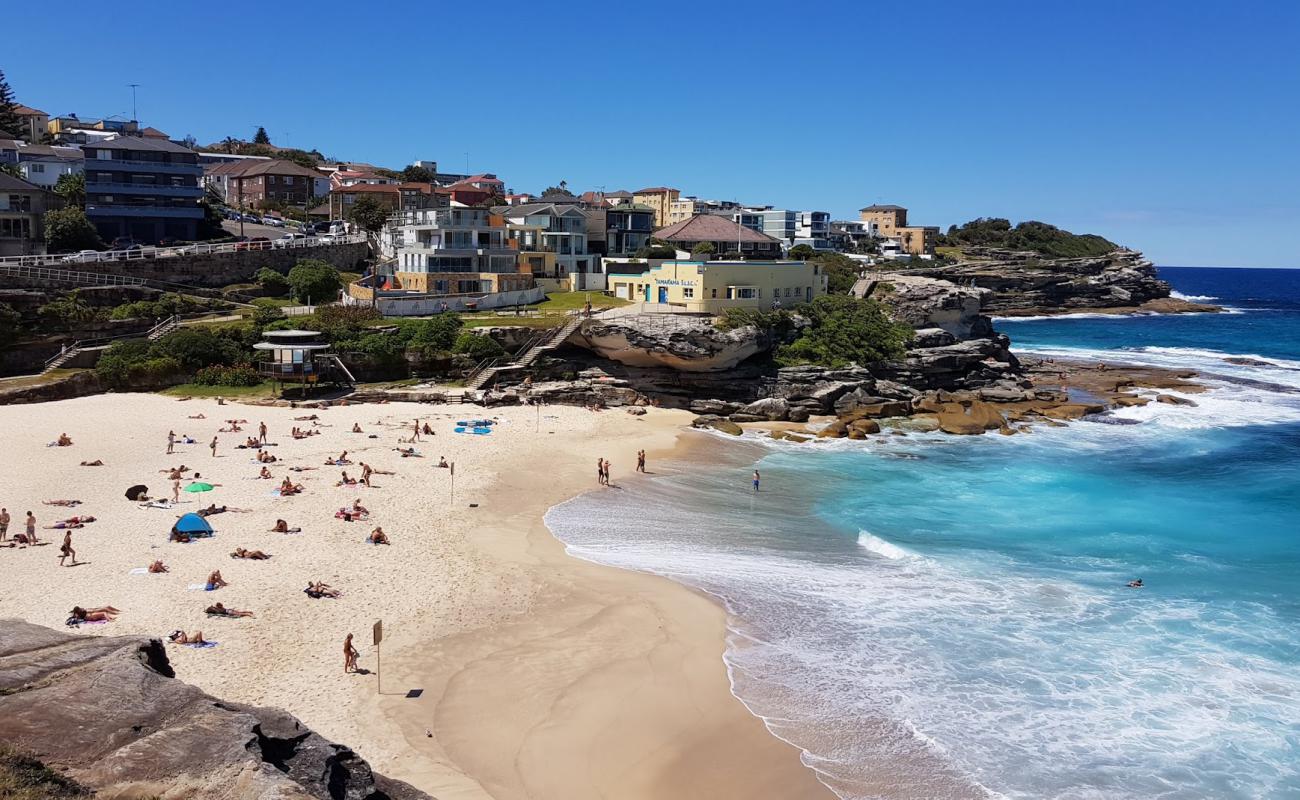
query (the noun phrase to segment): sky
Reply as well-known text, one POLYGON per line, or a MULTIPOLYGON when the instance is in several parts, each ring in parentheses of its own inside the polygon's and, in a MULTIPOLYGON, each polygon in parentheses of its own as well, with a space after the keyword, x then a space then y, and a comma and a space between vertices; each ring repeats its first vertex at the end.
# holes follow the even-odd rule
POLYGON ((1042 220, 1073 231, 1099 233, 1167 265, 1300 267, 1300 1, 1107 0, 774 2, 763 0, 492 2, 158 3, 138 0, 127 14, 55 13, 37 3, 8 8, 0 65, 19 101, 53 114, 132 115, 131 83, 137 83, 140 122, 205 144, 230 136, 248 139, 263 125, 275 143, 399 169, 417 158, 437 161, 443 171, 495 172, 513 192, 537 192, 564 179, 573 191, 671 186, 691 195, 857 217, 857 208, 879 202, 906 206, 911 224, 950 226, 981 216, 1042 220))

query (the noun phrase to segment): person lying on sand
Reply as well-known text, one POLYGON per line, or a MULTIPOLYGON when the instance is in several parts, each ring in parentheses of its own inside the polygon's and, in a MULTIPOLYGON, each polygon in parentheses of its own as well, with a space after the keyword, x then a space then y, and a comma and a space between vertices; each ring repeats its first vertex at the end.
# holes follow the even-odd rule
POLYGON ((195 512, 201 517, 205 517, 226 512, 229 508, 224 505, 218 507, 214 504, 212 504, 208 507, 195 512))
POLYGON ((190 471, 190 468, 183 464, 182 464, 177 467, 164 468, 159 470, 160 473, 165 473, 172 477, 172 476, 179 477, 184 473, 190 471))
POLYGON ((199 420, 206 419, 206 415, 201 413, 197 414, 188 416, 189 419, 194 419, 199 420))
POLYGON ((170 571, 161 560, 155 560, 147 567, 148 573, 155 574, 166 573, 170 571))
POLYGON ((69 500, 58 499, 54 500, 41 501, 44 505, 55 506, 74 507, 81 504, 82 501, 78 500, 69 500))
POLYGON ((414 447, 406 448, 397 447, 393 449, 400 453, 402 458, 413 457, 421 457, 414 447))
POLYGON ((366 542, 377 545, 381 544, 386 545, 391 544, 386 534, 383 532, 382 527, 376 527, 367 538, 366 542))
POLYGON ((214 570, 209 575, 205 584, 205 591, 211 591, 225 587, 229 585, 222 576, 219 570, 214 570))
POLYGON ((53 530, 76 529, 84 527, 84 524, 78 522, 72 523, 65 521, 59 521, 51 525, 42 526, 43 529, 53 530))
POLYGON ((76 606, 70 612, 70 619, 80 622, 105 622, 113 620, 121 611, 111 606, 98 607, 89 609, 76 606))
POLYGON ((341 596, 341 592, 322 582, 309 582, 308 587, 303 592, 313 599, 330 598, 337 598, 341 596))
POLYGON ((179 629, 169 634, 168 639, 172 642, 178 644, 208 644, 203 636, 202 631, 197 631, 193 634, 188 634, 179 629))
POLYGON ((241 547, 235 549, 230 555, 231 558, 255 560, 265 560, 272 557, 260 550, 249 550, 241 547))
POLYGON ((318 415, 313 414, 308 416, 302 416, 294 417, 294 421, 313 421, 319 419, 318 415))
POLYGON ((170 541, 181 543, 190 543, 192 539, 191 535, 186 532, 173 530, 169 537, 170 541))
POLYGON ((222 603, 218 602, 206 608, 204 613, 214 616, 222 616, 235 618, 246 617, 254 617, 253 612, 245 610, 227 609, 222 603))
POLYGON ((96 467, 105 465, 102 460, 97 459, 93 461, 81 461, 80 466, 96 467))
POLYGON ((345 469, 342 473, 340 481, 335 486, 353 486, 357 484, 357 480, 349 476, 345 469))
POLYGON ((273 475, 271 473, 268 467, 262 466, 258 475, 258 479, 273 479, 273 475))
POLYGON ((313 466, 294 466, 289 468, 291 471, 295 472, 312 471, 318 469, 317 467, 313 466))
POLYGON ((269 530, 269 532, 282 533, 301 533, 301 527, 290 527, 285 519, 278 519, 277 520, 273 528, 269 530))

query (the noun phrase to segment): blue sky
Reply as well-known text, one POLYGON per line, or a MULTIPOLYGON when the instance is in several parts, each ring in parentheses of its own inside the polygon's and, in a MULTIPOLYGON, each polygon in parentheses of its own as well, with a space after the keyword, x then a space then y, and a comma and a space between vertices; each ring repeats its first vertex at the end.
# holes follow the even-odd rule
POLYGON ((1079 232, 1095 232, 1143 251, 1162 264, 1300 267, 1300 2, 1274 2, 866 2, 499 2, 153 3, 143 0, 126 13, 105 15, 22 4, 5 11, 7 34, 0 63, 20 101, 54 114, 130 115, 132 83, 139 83, 139 118, 177 138, 192 134, 204 143, 266 127, 275 143, 318 148, 329 156, 399 167, 420 157, 460 170, 496 172, 515 191, 537 191, 564 178, 574 190, 671 185, 686 193, 856 217, 856 208, 876 201, 906 205, 915 224, 949 225, 980 216, 1039 219, 1079 232))

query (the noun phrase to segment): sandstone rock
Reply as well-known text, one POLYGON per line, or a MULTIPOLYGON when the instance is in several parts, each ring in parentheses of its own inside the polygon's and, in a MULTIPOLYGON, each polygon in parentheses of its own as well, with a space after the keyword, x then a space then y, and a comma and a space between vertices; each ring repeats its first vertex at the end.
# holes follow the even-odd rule
POLYGON ((848 424, 837 419, 816 433, 819 438, 844 438, 848 433, 848 424))
POLYGON ((951 434, 966 435, 980 434, 987 430, 1007 428, 1006 421, 992 405, 976 400, 964 405, 959 403, 945 403, 936 414, 940 430, 951 434))
POLYGON ((308 798, 355 800, 430 800, 429 796, 403 783, 373 773, 369 765, 348 748, 326 740, 283 711, 220 701, 175 678, 162 643, 155 639, 66 634, 15 620, 0 620, 0 741, 19 743, 43 762, 107 797, 167 796, 209 800, 237 797, 261 800, 302 800, 308 798))
POLYGON ((797 406, 791 407, 787 415, 787 420, 793 422, 807 422, 811 416, 810 410, 804 407, 797 406))
POLYGON ((782 398, 765 398, 749 404, 740 409, 740 413, 757 417, 759 420, 780 421, 788 418, 790 407, 788 401, 782 398))
POLYGON ((1197 407, 1197 403, 1189 399, 1173 395, 1163 394, 1159 394, 1156 398, 1156 402, 1164 404, 1182 406, 1188 406, 1197 407))
POLYGON ((1117 397, 1113 400, 1113 404, 1118 407, 1139 407, 1147 405, 1152 401, 1149 397, 1128 395, 1117 397))
POLYGON ((873 419, 859 419, 851 422, 848 427, 851 438, 855 432, 861 434, 875 434, 881 432, 881 426, 873 419))
POLYGON ((712 399, 693 399, 689 405, 689 410, 698 414, 704 414, 727 415, 737 410, 740 406, 736 403, 712 399))
POLYGON ((1042 415, 1051 419, 1064 420, 1070 420, 1079 419, 1087 415, 1104 412, 1104 406, 1098 404, 1068 403, 1058 406, 1045 408, 1040 411, 1042 415))
POLYGON ((688 372, 705 372, 726 370, 753 356, 770 350, 773 343, 767 332, 748 326, 726 331, 720 330, 708 318, 675 314, 630 314, 622 316, 588 319, 568 341, 593 351, 603 357, 627 365, 646 367, 660 366, 688 372))

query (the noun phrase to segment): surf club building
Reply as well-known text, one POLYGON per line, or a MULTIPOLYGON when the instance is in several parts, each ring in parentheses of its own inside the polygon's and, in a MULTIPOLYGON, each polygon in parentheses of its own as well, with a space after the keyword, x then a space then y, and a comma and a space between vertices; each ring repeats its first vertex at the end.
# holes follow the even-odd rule
POLYGON ((809 301, 826 293, 827 277, 817 262, 787 261, 670 261, 650 262, 648 268, 638 274, 608 274, 609 291, 618 298, 646 304, 650 311, 658 310, 705 314, 717 314, 729 308, 772 309, 809 301))

